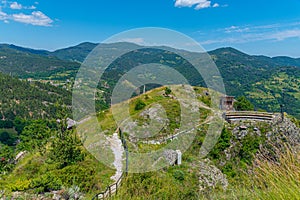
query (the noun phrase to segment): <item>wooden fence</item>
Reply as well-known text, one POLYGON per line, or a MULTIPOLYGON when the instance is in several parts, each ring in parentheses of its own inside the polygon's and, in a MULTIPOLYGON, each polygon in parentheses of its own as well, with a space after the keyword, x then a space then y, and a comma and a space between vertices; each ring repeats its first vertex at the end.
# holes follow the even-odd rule
POLYGON ((98 200, 96 199, 104 200, 113 196, 113 195, 118 193, 118 189, 120 188, 122 180, 124 176, 124 174, 123 172, 120 178, 119 178, 117 182, 113 184, 108 186, 105 191, 97 194, 91 199, 94 200, 98 200))
POLYGON ((123 172, 120 177, 115 183, 108 186, 107 186, 106 190, 95 195, 92 199, 93 200, 98 200, 96 199, 104 200, 109 198, 113 196, 113 195, 118 193, 118 189, 120 188, 122 181, 123 178, 127 175, 128 171, 128 147, 123 133, 120 128, 118 129, 120 138, 121 138, 122 144, 124 148, 126 155, 126 162, 125 175, 123 172))

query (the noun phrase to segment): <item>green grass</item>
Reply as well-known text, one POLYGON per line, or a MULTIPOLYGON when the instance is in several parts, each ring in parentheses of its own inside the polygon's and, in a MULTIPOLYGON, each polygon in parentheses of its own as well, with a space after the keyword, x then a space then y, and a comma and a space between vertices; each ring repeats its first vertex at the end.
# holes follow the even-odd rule
POLYGON ((285 110, 290 114, 300 119, 299 111, 300 112, 299 108, 300 100, 300 83, 299 79, 295 73, 295 75, 287 74, 287 72, 278 72, 268 79, 255 83, 252 86, 246 93, 250 100, 257 105, 260 105, 260 108, 264 109, 269 111, 276 112, 280 111, 280 105, 283 98, 282 93, 284 89, 285 97, 284 95, 286 105, 285 110))
POLYGON ((23 191, 34 194, 46 191, 50 189, 55 190, 59 190, 63 187, 69 188, 75 185, 80 187, 80 190, 88 196, 92 196, 100 191, 104 190, 106 186, 112 183, 110 177, 114 174, 114 170, 108 168, 94 158, 88 155, 84 161, 60 169, 54 164, 49 163, 46 157, 37 152, 28 154, 25 158, 20 161, 15 168, 9 175, 0 177, 0 190, 4 190, 7 195, 15 191, 23 191))
POLYGON ((256 164, 253 169, 252 174, 250 174, 244 171, 240 179, 231 182, 226 191, 218 187, 200 192, 198 186, 197 166, 191 164, 196 161, 189 160, 189 162, 185 161, 181 167, 177 166, 166 168, 156 172, 151 172, 143 174, 130 174, 123 180, 122 185, 117 195, 110 199, 132 199, 136 200, 149 199, 172 199, 176 200, 187 199, 216 200, 274 200, 291 199, 296 200, 300 199, 300 192, 299 188, 300 182, 300 156, 288 150, 280 154, 278 163, 271 162, 265 158, 256 159, 256 164))
POLYGON ((254 193, 257 199, 276 200, 287 199, 291 199, 300 200, 300 154, 296 154, 287 148, 285 152, 281 153, 279 156, 279 162, 277 163, 264 160, 257 160, 258 165, 255 169, 254 184, 254 193))

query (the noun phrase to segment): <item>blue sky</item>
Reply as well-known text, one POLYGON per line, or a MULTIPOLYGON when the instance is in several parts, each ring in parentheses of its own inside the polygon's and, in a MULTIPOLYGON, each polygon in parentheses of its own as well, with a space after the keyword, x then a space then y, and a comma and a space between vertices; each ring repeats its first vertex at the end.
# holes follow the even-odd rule
POLYGON ((0 43, 10 43, 27 47, 53 50, 78 44, 85 41, 100 42, 114 34, 134 28, 149 27, 162 27, 179 31, 191 37, 200 43, 205 49, 210 50, 217 48, 230 46, 251 54, 260 54, 272 56, 281 55, 286 55, 294 57, 300 57, 300 0, 275 0, 271 1, 257 0, 140 0, 89 0, 83 1, 59 0, 0 0, 0 43))

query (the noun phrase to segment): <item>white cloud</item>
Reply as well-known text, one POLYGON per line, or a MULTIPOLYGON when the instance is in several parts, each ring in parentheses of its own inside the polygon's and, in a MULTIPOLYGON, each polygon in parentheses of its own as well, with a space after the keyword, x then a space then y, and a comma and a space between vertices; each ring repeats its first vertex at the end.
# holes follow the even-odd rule
POLYGON ((7 20, 8 16, 7 14, 1 11, 1 8, 0 11, 0 20, 4 20, 2 21, 7 20))
POLYGON ((53 22, 53 20, 40 11, 35 11, 28 15, 22 13, 18 14, 13 14, 12 16, 12 20, 14 20, 14 21, 37 26, 51 26, 53 22))
POLYGON ((24 5, 17 3, 19 2, 11 2, 9 7, 11 8, 9 9, 18 10, 24 9, 28 10, 32 10, 36 9, 36 6, 32 5, 33 6, 22 6, 24 5))
POLYGON ((198 10, 211 7, 211 2, 209 1, 206 1, 198 3, 196 7, 194 8, 197 10, 198 10))
POLYGON ((232 27, 225 28, 224 31, 226 33, 242 33, 250 31, 250 28, 249 27, 245 27, 231 26, 232 27))
POLYGON ((300 29, 296 29, 298 30, 287 30, 279 31, 275 33, 266 32, 264 33, 252 33, 244 34, 239 36, 231 37, 225 37, 221 39, 206 40, 206 41, 201 42, 202 45, 219 44, 237 44, 253 42, 262 41, 268 41, 266 40, 273 41, 283 41, 287 39, 294 38, 300 38, 300 29))
POLYGON ((20 10, 24 7, 22 5, 16 2, 12 2, 10 5, 10 8, 16 10, 20 10))
POLYGON ((52 26, 53 20, 49 17, 40 11, 36 11, 29 13, 24 12, 24 13, 20 11, 16 13, 16 11, 13 12, 12 10, 35 10, 37 6, 31 5, 33 6, 24 6, 15 1, 13 2, 8 1, 4 0, 0 1, 0 5, 1 3, 5 6, 0 6, 0 21, 2 21, 7 24, 12 21, 18 22, 26 24, 30 24, 36 26, 52 26), (6 12, 2 11, 1 7, 2 8, 6 8, 9 10, 6 12))
POLYGON ((216 3, 212 5, 211 2, 212 1, 206 0, 176 0, 175 5, 175 7, 191 7, 195 6, 195 9, 198 10, 206 8, 213 7, 215 8, 221 6, 217 3, 216 3))
POLYGON ((213 6, 213 8, 216 8, 220 6, 218 3, 215 3, 213 6))
POLYGON ((36 7, 32 5, 33 6, 27 7, 26 8, 30 10, 35 10, 36 8, 36 7))
POLYGON ((291 38, 300 38, 300 30, 298 29, 294 30, 288 30, 282 31, 269 35, 269 39, 274 39, 280 41, 291 38))
POLYGON ((235 44, 241 44, 262 41, 267 41, 278 42, 283 41, 289 39, 300 39, 300 22, 296 21, 291 21, 293 22, 278 23, 262 25, 255 25, 233 26, 216 30, 212 30, 201 36, 203 38, 201 44, 205 45, 218 44, 226 45, 235 44), (209 35, 209 37, 205 36, 209 35))

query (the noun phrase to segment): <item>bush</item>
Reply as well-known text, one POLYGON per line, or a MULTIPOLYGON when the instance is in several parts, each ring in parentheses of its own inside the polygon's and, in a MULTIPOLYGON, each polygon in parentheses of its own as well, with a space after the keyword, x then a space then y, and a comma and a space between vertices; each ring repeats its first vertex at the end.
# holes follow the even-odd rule
POLYGON ((0 128, 13 128, 13 122, 9 120, 0 120, 0 128))
POLYGON ((33 121, 28 125, 24 127, 20 135, 21 142, 18 146, 18 149, 23 150, 31 151, 37 148, 40 149, 45 148, 46 143, 47 143, 49 138, 51 135, 51 131, 49 127, 47 125, 46 121, 40 120, 37 120, 33 121))
POLYGON ((10 185, 9 184, 9 189, 12 191, 24 191, 28 189, 29 189, 30 183, 30 181, 28 180, 17 180, 17 181, 10 185))
POLYGON ((254 106, 250 101, 245 98, 247 97, 242 96, 241 97, 240 96, 234 104, 234 108, 238 111, 250 111, 254 110, 254 106))
POLYGON ((136 111, 141 110, 147 105, 141 100, 139 98, 136 103, 135 108, 136 111))
POLYGON ((47 174, 40 176, 37 178, 32 180, 30 186, 32 188, 36 188, 38 192, 47 192, 53 190, 57 190, 61 189, 62 185, 62 181, 56 176, 54 175, 56 174, 47 173, 47 174))
POLYGON ((217 143, 213 149, 210 153, 210 156, 214 159, 219 159, 220 157, 221 152, 222 152, 231 145, 230 142, 232 135, 230 131, 228 129, 224 128, 222 131, 221 135, 217 143))
POLYGON ((9 146, 13 146, 14 145, 16 141, 18 136, 17 135, 16 133, 11 133, 10 131, 10 133, 6 131, 1 131, 0 129, 0 142, 4 144, 9 146))
POLYGON ((165 90, 165 95, 167 95, 167 96, 171 94, 172 92, 172 90, 168 87, 166 87, 165 90))
POLYGON ((82 145, 80 140, 77 136, 75 132, 71 131, 66 131, 62 133, 57 133, 57 137, 54 139, 51 145, 50 151, 48 154, 49 158, 57 164, 58 164, 59 168, 63 168, 69 165, 74 164, 80 161, 83 161, 85 156, 83 152, 82 151, 81 145, 82 145))
POLYGON ((261 141, 262 139, 256 136, 252 136, 249 134, 243 138, 242 144, 243 144, 241 149, 239 153, 240 160, 248 164, 251 164, 253 159, 255 155, 259 149, 259 146, 262 141, 261 141))

